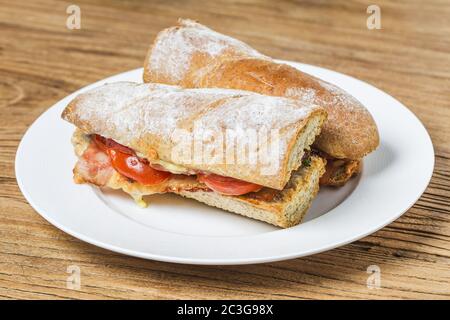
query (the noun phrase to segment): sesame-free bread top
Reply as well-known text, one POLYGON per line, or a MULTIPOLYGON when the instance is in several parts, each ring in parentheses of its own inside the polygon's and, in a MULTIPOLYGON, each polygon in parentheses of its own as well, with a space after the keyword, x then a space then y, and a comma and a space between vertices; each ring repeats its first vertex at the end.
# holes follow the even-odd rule
POLYGON ((157 84, 140 84, 128 82, 118 82, 104 85, 81 94, 71 101, 61 116, 87 134, 97 134, 114 140, 132 149, 153 164, 162 164, 184 168, 189 172, 206 172, 234 178, 281 190, 290 178, 291 172, 299 168, 304 151, 312 144, 326 116, 326 112, 321 107, 286 98, 266 96, 246 91, 219 89, 183 89, 179 87, 157 84), (231 132, 231 140, 222 141, 216 137, 222 137, 231 132), (263 144, 264 133, 268 133, 271 140, 267 144, 263 144), (237 150, 236 146, 243 145, 244 149, 237 150), (197 144, 190 142, 200 142, 200 147, 196 148, 197 144), (182 149, 180 145, 190 147, 182 149), (228 155, 234 156, 231 160, 228 155), (241 153, 248 155, 243 157, 241 153))

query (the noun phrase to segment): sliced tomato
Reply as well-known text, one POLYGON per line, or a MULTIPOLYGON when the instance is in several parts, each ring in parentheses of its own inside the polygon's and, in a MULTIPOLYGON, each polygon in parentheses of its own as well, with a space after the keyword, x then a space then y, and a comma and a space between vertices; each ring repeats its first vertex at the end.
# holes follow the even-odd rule
POLYGON ((133 150, 114 141, 114 140, 103 137, 99 135, 94 135, 93 139, 98 147, 103 151, 108 154, 114 169, 124 176, 139 182, 145 185, 151 185, 158 184, 169 178, 170 172, 159 171, 150 166, 147 160, 138 158, 133 150))
POLYGON ((133 150, 125 146, 118 143, 111 139, 106 138, 99 135, 94 135, 94 140, 99 147, 100 148, 105 152, 108 152, 109 149, 114 149, 123 153, 130 154, 134 154, 133 150))
POLYGON ((241 195, 252 192, 259 191, 262 187, 262 186, 244 181, 236 179, 230 177, 226 177, 214 174, 208 174, 204 175, 202 174, 198 176, 199 181, 204 183, 212 190, 225 195, 241 195))
POLYGON ((159 171, 154 169, 147 164, 136 156, 121 152, 117 150, 113 149, 108 149, 108 153, 111 159, 112 166, 121 174, 140 183, 144 185, 151 185, 158 184, 168 179, 170 175, 170 172, 159 171))

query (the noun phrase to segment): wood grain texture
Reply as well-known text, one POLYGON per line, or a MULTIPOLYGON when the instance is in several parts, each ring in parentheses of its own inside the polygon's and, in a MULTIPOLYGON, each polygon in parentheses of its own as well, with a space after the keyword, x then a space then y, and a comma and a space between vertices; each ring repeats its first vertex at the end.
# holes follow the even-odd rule
POLYGON ((367 7, 372 1, 150 1, 97 1, 76 0, 82 12, 81 30, 67 30, 66 24, 68 1, 0 1, 0 299, 165 299, 180 298, 317 299, 374 298, 399 299, 414 298, 439 299, 450 298, 450 23, 450 2, 444 0, 424 1, 376 1, 382 11, 382 30, 366 29, 367 7), (179 16, 197 19, 213 28, 244 40, 262 52, 277 58, 299 61, 336 70, 368 82, 389 93, 406 105, 421 119, 432 137, 436 154, 436 168, 430 185, 415 205, 397 221, 364 239, 334 250, 304 258, 269 264, 241 266, 188 266, 142 260, 113 253, 82 242, 52 227, 29 206, 18 188, 14 174, 14 157, 19 142, 27 127, 47 108, 74 90, 105 77, 141 66, 149 43, 160 29, 173 24, 179 16), (81 267, 81 290, 66 289, 67 268, 70 264, 81 267), (381 269, 381 289, 368 289, 366 267, 377 264, 381 269))

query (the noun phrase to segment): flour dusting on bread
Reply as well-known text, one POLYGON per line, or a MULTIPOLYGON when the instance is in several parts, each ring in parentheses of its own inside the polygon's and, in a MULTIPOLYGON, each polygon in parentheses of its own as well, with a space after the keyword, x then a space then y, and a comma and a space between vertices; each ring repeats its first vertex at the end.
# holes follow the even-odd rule
POLYGON ((170 74, 174 81, 182 80, 186 72, 189 70, 190 62, 194 53, 199 53, 214 56, 222 54, 230 50, 241 55, 256 56, 263 58, 266 57, 244 43, 231 37, 216 32, 194 21, 186 19, 179 19, 180 27, 175 27, 164 30, 157 38, 154 45, 158 47, 158 51, 153 54, 149 62, 151 69, 155 72, 159 72, 163 74, 170 74))

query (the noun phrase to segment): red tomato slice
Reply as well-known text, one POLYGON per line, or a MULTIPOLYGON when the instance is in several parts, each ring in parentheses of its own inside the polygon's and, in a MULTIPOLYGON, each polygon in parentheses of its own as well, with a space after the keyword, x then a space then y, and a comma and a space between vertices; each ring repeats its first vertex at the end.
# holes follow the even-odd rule
POLYGON ((125 176, 138 182, 142 183, 144 185, 151 185, 158 184, 168 179, 170 175, 170 172, 159 171, 154 169, 137 157, 137 156, 124 153, 114 149, 108 149, 108 153, 111 159, 112 166, 120 173, 125 176))
POLYGON ((207 175, 198 175, 199 181, 204 183, 211 189, 219 193, 226 195, 241 195, 252 192, 259 191, 262 187, 262 186, 229 177, 226 177, 214 174, 209 174, 207 175))
POLYGON ((108 152, 109 149, 114 149, 123 153, 130 154, 134 155, 134 154, 133 150, 125 146, 118 143, 111 139, 106 138, 99 135, 94 135, 94 140, 96 143, 104 152, 108 152))
POLYGON ((99 135, 94 135, 94 140, 98 147, 109 155, 112 165, 116 171, 129 178, 139 182, 145 185, 151 185, 158 184, 166 180, 170 176, 170 172, 159 171, 151 167, 147 161, 136 156, 133 150, 116 142, 112 139, 108 139, 99 135))

